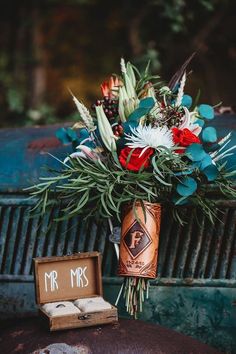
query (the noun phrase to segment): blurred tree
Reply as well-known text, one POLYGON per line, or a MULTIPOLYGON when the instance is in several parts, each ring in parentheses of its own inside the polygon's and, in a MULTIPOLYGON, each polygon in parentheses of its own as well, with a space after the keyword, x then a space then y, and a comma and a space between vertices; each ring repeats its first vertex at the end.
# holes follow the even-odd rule
POLYGON ((190 93, 194 94, 199 86, 204 87, 203 99, 215 104, 222 99, 227 104, 234 104, 235 97, 232 78, 236 70, 236 33, 235 29, 236 15, 236 3, 232 0, 151 0, 144 1, 138 0, 101 1, 97 0, 3 0, 1 4, 0 21, 0 97, 1 119, 0 126, 52 123, 60 119, 75 119, 76 115, 70 116, 74 110, 68 91, 68 87, 89 105, 99 94, 99 83, 105 79, 109 73, 119 71, 119 56, 124 56, 141 67, 151 58, 153 71, 159 71, 164 79, 168 79, 190 53, 197 50, 199 54, 190 67, 198 73, 193 75, 191 86, 189 86, 190 93))

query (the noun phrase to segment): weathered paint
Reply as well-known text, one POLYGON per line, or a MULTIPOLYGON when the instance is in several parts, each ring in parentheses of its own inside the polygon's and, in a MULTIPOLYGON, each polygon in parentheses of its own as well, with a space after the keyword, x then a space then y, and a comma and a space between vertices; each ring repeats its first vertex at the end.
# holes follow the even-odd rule
MULTIPOLYGON (((236 349, 236 307, 234 303, 235 299, 235 288, 207 287, 209 286, 199 287, 189 287, 181 286, 151 286, 149 298, 146 303, 142 315, 138 318, 160 324, 196 338, 221 350, 228 353, 234 353, 236 349)), ((105 294, 107 297, 119 289, 118 285, 110 285, 109 281, 105 287, 105 294)), ((124 307, 120 306, 120 314, 127 317, 124 307)), ((114 294, 110 301, 115 299, 114 294)))
MULTIPOLYGON (((51 126, 32 127, 9 129, 0 129, 0 191, 7 192, 22 191, 23 188, 38 182, 38 176, 47 175, 47 170, 43 167, 48 166, 59 168, 61 163, 54 159, 49 154, 53 155, 60 159, 63 159, 72 152, 71 145, 63 146, 55 138, 55 132, 61 125, 53 125, 51 126)), ((217 128, 219 138, 232 131, 232 140, 228 147, 236 143, 236 116, 227 114, 216 117, 210 124, 217 128)), ((236 166, 236 154, 228 158, 229 165, 236 166)), ((68 122, 65 126, 71 125, 68 122)))
MULTIPOLYGON (((192 287, 180 285, 174 286, 167 285, 151 285, 149 298, 146 302, 143 312, 139 317, 140 319, 152 322, 171 328, 200 340, 228 353, 234 353, 236 346, 236 337, 235 339, 236 324, 235 288, 211 286, 192 287)), ((2 318, 14 318, 28 315, 32 316, 37 314, 37 309, 35 304, 34 285, 32 277, 26 281, 0 281, 0 314, 2 318)), ((104 281, 104 295, 107 300, 114 303, 122 283, 115 278, 106 278, 104 281)), ((122 300, 119 305, 119 313, 120 317, 128 318, 122 300)))
POLYGON ((72 152, 71 146, 62 146, 59 141, 55 137, 55 133, 59 126, 60 125, 52 125, 54 126, 40 127, 33 127, 9 129, 0 129, 0 191, 4 192, 11 191, 22 191, 22 189, 35 183, 37 183, 39 176, 48 175, 45 166, 60 168, 60 163, 50 155, 58 156, 56 157, 62 159, 72 152))

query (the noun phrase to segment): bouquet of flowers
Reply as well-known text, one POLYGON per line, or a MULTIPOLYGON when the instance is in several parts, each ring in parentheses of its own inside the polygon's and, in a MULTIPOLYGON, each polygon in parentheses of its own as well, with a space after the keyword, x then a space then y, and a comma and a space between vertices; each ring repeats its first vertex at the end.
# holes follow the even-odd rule
POLYGON ((119 255, 119 265, 118 274, 125 277, 123 288, 128 312, 135 315, 142 307, 145 291, 148 290, 149 279, 156 277, 157 260, 162 204, 170 205, 174 216, 180 223, 184 222, 177 206, 186 205, 199 206, 212 222, 217 211, 213 201, 207 198, 206 192, 209 184, 214 183, 225 196, 236 197, 232 179, 236 172, 227 170, 224 158, 230 155, 235 147, 228 148, 231 134, 219 139, 215 128, 209 125, 214 117, 214 108, 207 104, 198 104, 199 96, 194 100, 184 92, 187 75, 186 69, 188 60, 166 86, 161 83, 158 76, 154 76, 149 73, 149 64, 142 74, 132 64, 121 59, 121 74, 112 76, 101 85, 102 97, 93 104, 90 111, 72 94, 79 113, 79 121, 71 128, 62 128, 57 133, 58 138, 65 143, 71 142, 75 151, 63 161, 61 170, 52 172, 52 177, 42 178, 40 183, 34 187, 32 194, 39 197, 38 207, 44 212, 47 206, 51 204, 50 192, 56 191, 56 201, 63 201, 65 217, 81 214, 87 217, 107 218, 113 232, 111 218, 115 217, 122 222, 119 255))

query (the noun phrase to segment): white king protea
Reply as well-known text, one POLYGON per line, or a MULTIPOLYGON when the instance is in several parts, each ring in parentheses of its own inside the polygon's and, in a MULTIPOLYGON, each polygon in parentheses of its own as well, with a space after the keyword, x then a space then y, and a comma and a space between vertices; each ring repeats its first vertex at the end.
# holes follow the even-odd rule
POLYGON ((174 143, 172 137, 172 132, 166 127, 155 127, 155 128, 150 125, 143 125, 145 126, 140 125, 136 128, 131 128, 132 135, 130 135, 126 134, 126 138, 129 142, 126 144, 131 148, 143 148, 142 155, 144 151, 151 147, 152 148, 157 149, 163 147, 170 148, 174 146, 174 143))

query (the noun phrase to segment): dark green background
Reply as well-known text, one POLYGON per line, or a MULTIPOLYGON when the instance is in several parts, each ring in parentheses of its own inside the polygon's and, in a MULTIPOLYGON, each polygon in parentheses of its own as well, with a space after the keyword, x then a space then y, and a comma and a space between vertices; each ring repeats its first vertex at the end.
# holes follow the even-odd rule
POLYGON ((187 88, 194 96, 200 86, 202 90, 202 99, 214 105, 221 101, 226 105, 235 105, 235 96, 234 80, 236 72, 236 2, 232 0, 150 0, 144 1, 136 0, 98 1, 92 0, 47 0, 35 1, 2 0, 1 4, 0 19, 0 108, 1 114, 0 127, 53 123, 59 120, 74 120, 78 117, 73 114, 74 108, 68 89, 69 88, 89 106, 100 93, 99 85, 110 73, 119 72, 119 62, 121 55, 142 67, 148 59, 152 59, 152 72, 159 72, 164 80, 168 80, 183 62, 193 51, 197 51, 197 55, 189 68, 194 71, 187 88))

